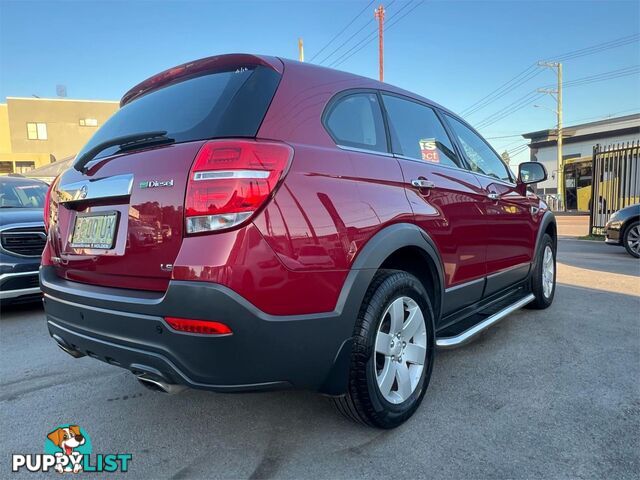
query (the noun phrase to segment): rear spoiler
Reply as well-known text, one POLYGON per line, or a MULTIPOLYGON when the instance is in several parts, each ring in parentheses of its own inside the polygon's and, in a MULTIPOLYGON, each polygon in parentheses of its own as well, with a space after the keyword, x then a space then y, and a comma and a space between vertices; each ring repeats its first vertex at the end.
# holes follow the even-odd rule
POLYGON ((120 107, 149 92, 174 81, 179 78, 193 75, 208 71, 223 70, 234 67, 238 68, 261 65, 272 69, 282 75, 284 67, 282 61, 275 57, 251 55, 252 54, 229 54, 209 57, 186 63, 166 70, 147 79, 130 89, 122 98, 120 102, 120 107))

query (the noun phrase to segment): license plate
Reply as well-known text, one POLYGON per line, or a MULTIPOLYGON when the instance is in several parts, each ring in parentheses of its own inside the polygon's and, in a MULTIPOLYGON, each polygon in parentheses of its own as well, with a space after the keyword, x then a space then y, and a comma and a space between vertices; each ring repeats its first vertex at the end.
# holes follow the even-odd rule
POLYGON ((79 214, 76 218, 74 229, 71 240, 71 247, 78 248, 109 249, 113 247, 117 223, 117 212, 107 212, 109 213, 91 214, 79 214))

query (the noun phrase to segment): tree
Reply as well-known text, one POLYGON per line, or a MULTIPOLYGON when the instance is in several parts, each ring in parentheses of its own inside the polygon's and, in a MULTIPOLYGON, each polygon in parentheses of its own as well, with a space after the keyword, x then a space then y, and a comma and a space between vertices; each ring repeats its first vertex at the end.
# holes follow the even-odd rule
POLYGON ((505 150, 501 155, 503 161, 509 166, 511 161, 509 153, 505 150))

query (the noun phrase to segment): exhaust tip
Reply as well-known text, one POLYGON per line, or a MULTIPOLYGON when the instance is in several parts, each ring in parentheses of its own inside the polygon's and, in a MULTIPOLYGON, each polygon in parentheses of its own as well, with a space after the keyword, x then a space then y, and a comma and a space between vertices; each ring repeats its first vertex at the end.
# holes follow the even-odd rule
POLYGON ((187 388, 186 386, 177 384, 172 384, 157 378, 152 377, 145 373, 140 374, 135 374, 138 381, 146 388, 153 391, 160 392, 172 395, 179 393, 187 388))
POLYGON ((65 352, 75 358, 80 358, 86 356, 85 354, 77 350, 69 345, 66 341, 56 334, 51 334, 52 338, 55 340, 58 347, 65 352))

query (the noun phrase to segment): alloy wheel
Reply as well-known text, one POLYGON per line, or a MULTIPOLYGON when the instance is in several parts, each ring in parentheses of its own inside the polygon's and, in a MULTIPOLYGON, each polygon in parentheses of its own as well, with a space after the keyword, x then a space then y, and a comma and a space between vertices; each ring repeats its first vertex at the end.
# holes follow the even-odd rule
POLYGON ((416 389, 420 380, 425 365, 427 344, 425 319, 419 305, 409 297, 401 297, 394 300, 385 311, 377 331, 375 346, 375 364, 377 384, 382 395, 389 403, 398 404, 407 400, 416 389))
POLYGON ((548 244, 544 250, 542 274, 542 281, 543 293, 546 298, 550 297, 553 290, 554 282, 554 272, 555 268, 552 248, 548 244))
POLYGON ((627 234, 626 237, 627 244, 630 250, 632 250, 636 255, 640 255, 640 224, 632 227, 627 234))

